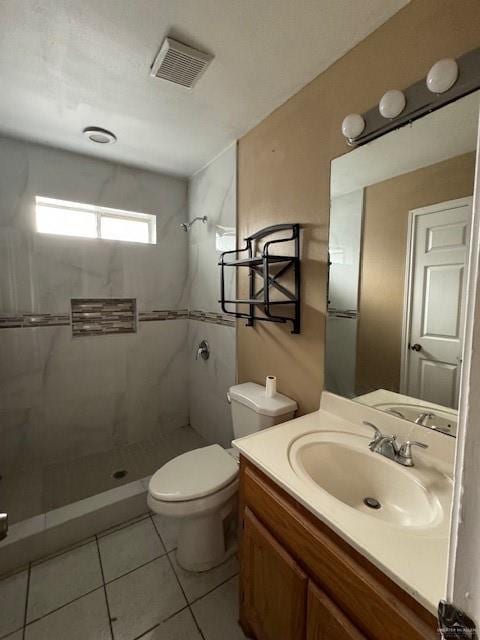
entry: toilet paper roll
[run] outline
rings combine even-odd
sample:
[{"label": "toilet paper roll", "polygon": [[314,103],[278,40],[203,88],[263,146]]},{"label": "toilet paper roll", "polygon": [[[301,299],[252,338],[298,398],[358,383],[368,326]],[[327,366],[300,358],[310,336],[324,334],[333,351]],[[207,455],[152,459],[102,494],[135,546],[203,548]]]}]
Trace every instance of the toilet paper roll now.
[{"label": "toilet paper roll", "polygon": [[271,397],[275,396],[276,392],[276,377],[274,376],[267,376],[266,379],[266,396],[271,398]]}]

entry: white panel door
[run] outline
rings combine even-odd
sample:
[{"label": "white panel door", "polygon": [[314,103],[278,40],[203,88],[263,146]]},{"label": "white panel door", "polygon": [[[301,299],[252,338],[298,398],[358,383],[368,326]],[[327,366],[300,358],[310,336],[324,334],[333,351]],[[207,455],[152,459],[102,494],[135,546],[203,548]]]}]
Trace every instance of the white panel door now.
[{"label": "white panel door", "polygon": [[466,271],[472,203],[471,197],[412,211],[410,284],[409,299],[409,333],[406,353],[407,393],[411,396],[457,409],[460,378],[464,328]]}]

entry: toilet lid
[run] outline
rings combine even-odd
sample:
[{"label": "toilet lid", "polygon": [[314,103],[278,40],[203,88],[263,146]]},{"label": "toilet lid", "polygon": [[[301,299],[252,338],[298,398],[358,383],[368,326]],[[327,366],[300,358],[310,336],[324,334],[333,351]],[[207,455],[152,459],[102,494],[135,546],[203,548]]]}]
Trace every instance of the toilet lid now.
[{"label": "toilet lid", "polygon": [[173,459],[160,468],[151,478],[149,484],[149,492],[154,498],[164,501],[184,501],[191,500],[209,495],[218,491],[232,482],[238,474],[238,465],[232,457],[219,445],[212,445],[185,453]]}]

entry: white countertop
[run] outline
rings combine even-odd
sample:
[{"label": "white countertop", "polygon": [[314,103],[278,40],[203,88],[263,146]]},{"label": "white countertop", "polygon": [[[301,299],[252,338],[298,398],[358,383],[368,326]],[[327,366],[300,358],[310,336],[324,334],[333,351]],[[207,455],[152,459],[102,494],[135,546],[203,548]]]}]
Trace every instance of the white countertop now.
[{"label": "white countertop", "polygon": [[[455,439],[346,399],[324,392],[320,410],[271,428],[234,441],[233,445],[250,461],[399,585],[436,616],[438,601],[445,597],[453,467]],[[386,522],[348,506],[322,489],[312,481],[307,480],[296,473],[289,462],[290,445],[301,436],[317,431],[341,432],[364,436],[366,451],[372,436],[372,430],[362,425],[362,420],[371,420],[385,434],[397,434],[401,440],[412,439],[420,440],[430,445],[427,452],[414,451],[417,473],[428,472],[428,467],[435,467],[446,479],[447,491],[443,498],[443,520],[433,528],[405,527]],[[388,460],[388,464],[398,464]]]}]

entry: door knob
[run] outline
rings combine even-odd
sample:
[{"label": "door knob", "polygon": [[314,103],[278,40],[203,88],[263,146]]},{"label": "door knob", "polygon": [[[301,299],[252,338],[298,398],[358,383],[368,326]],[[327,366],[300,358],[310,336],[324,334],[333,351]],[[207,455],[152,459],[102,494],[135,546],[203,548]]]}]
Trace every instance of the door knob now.
[{"label": "door knob", "polygon": [[416,343],[412,345],[411,344],[410,349],[413,351],[420,352],[422,350],[422,346],[420,344]]}]

